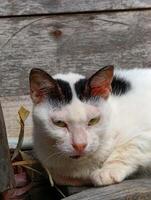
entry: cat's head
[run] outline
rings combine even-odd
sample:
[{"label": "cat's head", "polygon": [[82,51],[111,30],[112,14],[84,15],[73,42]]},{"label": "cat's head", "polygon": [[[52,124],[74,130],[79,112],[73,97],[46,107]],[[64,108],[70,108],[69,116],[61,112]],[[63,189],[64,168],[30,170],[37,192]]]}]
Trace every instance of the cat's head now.
[{"label": "cat's head", "polygon": [[59,151],[68,156],[72,157],[76,157],[89,154],[97,150],[101,139],[103,145],[104,135],[108,121],[110,111],[108,104],[108,98],[110,94],[111,90],[111,84],[113,77],[113,66],[108,66],[101,69],[94,74],[89,78],[85,78],[84,76],[77,74],[72,73],[64,74],[59,74],[53,77],[44,71],[40,69],[32,69],[30,75],[30,90],[31,96],[34,106],[33,112],[33,116],[35,123],[39,130],[45,134],[55,142],[55,146]]}]

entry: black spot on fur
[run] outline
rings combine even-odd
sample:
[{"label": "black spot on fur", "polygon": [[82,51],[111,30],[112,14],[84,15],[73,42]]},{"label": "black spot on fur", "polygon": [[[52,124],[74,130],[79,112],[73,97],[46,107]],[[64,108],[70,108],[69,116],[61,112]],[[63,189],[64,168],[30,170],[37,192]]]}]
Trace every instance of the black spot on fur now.
[{"label": "black spot on fur", "polygon": [[100,97],[98,96],[92,96],[90,90],[89,85],[87,85],[87,81],[89,81],[85,78],[84,78],[82,79],[81,79],[75,83],[75,90],[78,98],[82,101],[86,101],[91,100],[95,101],[99,100]]},{"label": "black spot on fur", "polygon": [[131,86],[129,82],[123,78],[115,76],[113,77],[112,86],[112,94],[118,96],[120,96],[128,92],[131,88]]},{"label": "black spot on fur", "polygon": [[85,88],[87,80],[88,79],[83,78],[85,79],[81,79],[75,83],[75,89],[77,96],[80,100],[82,100],[86,99],[88,95],[85,94]]},{"label": "black spot on fur", "polygon": [[[114,76],[113,79],[111,86],[112,86],[112,94],[118,96],[120,96],[128,92],[131,88],[131,87],[130,83],[126,80],[122,78]],[[75,90],[78,97],[81,101],[83,100],[87,100],[92,99],[92,95],[91,97],[89,89],[86,90],[86,85],[87,79],[81,79],[75,83]],[[94,101],[99,99],[99,97],[94,98],[93,96]]]},{"label": "black spot on fur", "polygon": [[69,104],[71,102],[72,98],[72,93],[71,88],[68,82],[64,81],[60,79],[56,79],[56,88],[55,88],[48,93],[49,102],[55,107],[59,107],[58,108],[62,107],[62,105]]},{"label": "black spot on fur", "polygon": [[72,93],[71,88],[68,82],[65,81],[60,79],[57,79],[57,82],[60,88],[63,95],[62,100],[66,103],[70,103],[72,99]]}]

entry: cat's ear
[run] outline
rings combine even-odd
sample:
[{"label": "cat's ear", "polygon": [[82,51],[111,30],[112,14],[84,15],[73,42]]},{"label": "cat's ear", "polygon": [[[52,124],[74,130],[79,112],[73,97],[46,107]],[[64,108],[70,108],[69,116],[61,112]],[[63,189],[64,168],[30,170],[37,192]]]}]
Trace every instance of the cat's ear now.
[{"label": "cat's ear", "polygon": [[55,79],[52,78],[49,74],[42,70],[37,68],[33,68],[30,73],[29,77],[30,85],[30,94],[32,99],[35,104],[40,103],[43,99],[49,95],[54,96],[59,95],[60,91],[57,83]]},{"label": "cat's ear", "polygon": [[89,92],[91,96],[99,96],[105,99],[107,99],[111,91],[111,83],[112,83],[114,67],[112,66],[107,66],[103,68],[98,71],[88,79],[88,87],[90,91]]}]

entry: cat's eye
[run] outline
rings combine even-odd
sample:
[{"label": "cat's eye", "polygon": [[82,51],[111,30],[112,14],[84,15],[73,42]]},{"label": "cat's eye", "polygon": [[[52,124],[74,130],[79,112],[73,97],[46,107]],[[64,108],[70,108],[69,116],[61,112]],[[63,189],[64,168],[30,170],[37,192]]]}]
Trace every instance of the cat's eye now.
[{"label": "cat's eye", "polygon": [[88,122],[88,126],[92,126],[96,124],[100,121],[100,116],[93,118]]},{"label": "cat's eye", "polygon": [[52,120],[52,121],[56,126],[64,128],[65,127],[67,127],[67,124],[63,121],[60,120],[56,121]]}]

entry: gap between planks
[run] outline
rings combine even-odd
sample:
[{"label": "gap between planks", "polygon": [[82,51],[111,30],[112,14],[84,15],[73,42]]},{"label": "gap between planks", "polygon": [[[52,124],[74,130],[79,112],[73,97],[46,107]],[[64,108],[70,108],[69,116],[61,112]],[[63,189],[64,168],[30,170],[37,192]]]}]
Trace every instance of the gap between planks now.
[{"label": "gap between planks", "polygon": [[64,16],[68,15],[71,16],[71,15],[88,14],[100,14],[98,13],[102,14],[123,12],[134,12],[138,11],[139,12],[150,11],[151,9],[151,7],[143,8],[145,7],[137,7],[139,8],[123,9],[119,9],[111,10],[113,9],[101,10],[96,10],[80,11],[73,11],[65,12],[61,12],[55,13],[57,12],[47,13],[40,13],[42,14],[38,13],[29,14],[13,15],[5,15],[7,16],[0,15],[0,19],[7,18],[23,18],[27,17],[25,18],[36,17],[44,17],[48,18],[52,16],[58,16],[62,15],[60,16],[66,15]]}]

